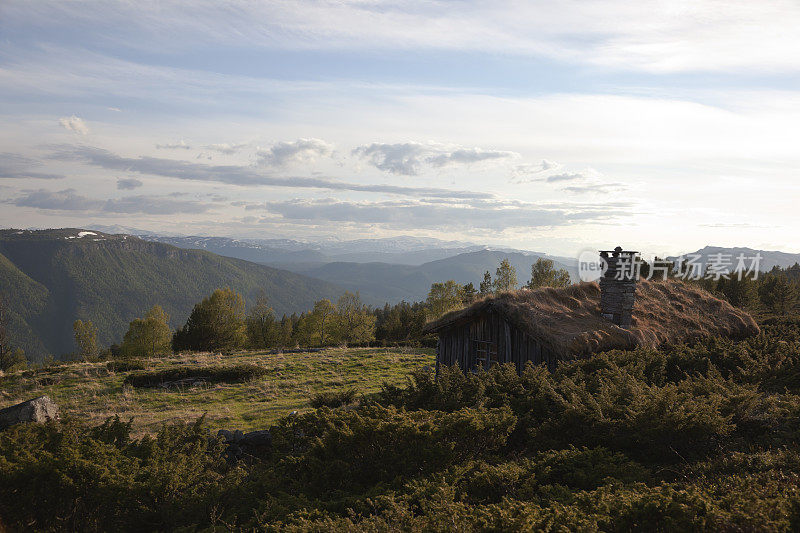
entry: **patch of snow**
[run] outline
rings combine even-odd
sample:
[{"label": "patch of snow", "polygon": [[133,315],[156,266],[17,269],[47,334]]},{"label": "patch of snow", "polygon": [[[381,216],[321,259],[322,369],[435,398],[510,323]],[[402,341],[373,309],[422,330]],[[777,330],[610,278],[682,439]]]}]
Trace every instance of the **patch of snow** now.
[{"label": "patch of snow", "polygon": [[82,231],[78,233],[77,237],[80,238],[91,235],[93,236],[97,236],[97,233],[89,231]]}]

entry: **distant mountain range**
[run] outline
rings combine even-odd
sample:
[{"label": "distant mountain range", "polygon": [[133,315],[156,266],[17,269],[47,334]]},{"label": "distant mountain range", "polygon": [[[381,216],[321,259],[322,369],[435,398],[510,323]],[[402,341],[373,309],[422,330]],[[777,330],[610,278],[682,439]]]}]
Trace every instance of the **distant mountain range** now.
[{"label": "distant mountain range", "polygon": [[328,282],[268,266],[197,250],[187,250],[126,235],[114,235],[77,229],[36,231],[0,230],[0,290],[8,299],[11,310],[11,327],[15,340],[31,355],[62,354],[73,350],[72,324],[75,319],[91,320],[99,329],[98,341],[105,346],[120,341],[130,321],[158,303],[171,317],[171,326],[175,327],[184,323],[194,304],[217,288],[229,286],[243,294],[251,303],[262,289],[270,297],[270,303],[278,314],[304,311],[312,307],[315,301],[324,298],[336,299],[344,290]]},{"label": "distant mountain range", "polygon": [[[331,282],[353,292],[358,291],[365,302],[371,305],[381,305],[402,300],[417,301],[425,298],[432,283],[453,279],[462,284],[471,282],[477,287],[487,269],[493,275],[501,260],[507,257],[516,269],[520,284],[528,282],[531,266],[538,257],[550,257],[543,253],[425,238],[407,237],[304,243],[298,241],[271,239],[234,239],[218,237],[176,237],[147,235],[143,238],[186,248],[207,250],[217,254],[261,263]],[[576,261],[571,258],[552,257],[556,267],[568,270],[573,278],[577,279]]]},{"label": "distant mountain range", "polygon": [[[242,239],[153,235],[136,230],[140,236],[76,229],[50,230],[0,230],[0,291],[10,302],[12,332],[29,355],[60,354],[74,350],[71,325],[75,319],[91,320],[99,329],[99,342],[104,345],[120,341],[130,320],[145,313],[153,304],[161,304],[170,316],[173,328],[184,323],[193,305],[219,287],[229,286],[242,293],[250,304],[263,289],[277,314],[308,311],[319,298],[336,299],[345,290],[358,291],[365,303],[375,306],[401,301],[424,300],[432,283],[453,279],[462,284],[472,283],[477,287],[486,270],[493,274],[501,261],[507,257],[516,270],[520,286],[529,280],[531,266],[539,256],[553,259],[556,268],[565,268],[576,281],[577,260],[529,251],[488,247],[464,242],[408,237],[308,243],[289,239]],[[706,260],[716,254],[761,256],[760,270],[770,270],[773,266],[788,267],[800,261],[800,255],[775,251],[707,246],[694,253]],[[105,227],[113,231],[129,228]]]},{"label": "distant mountain range", "polygon": [[[187,236],[183,237],[152,235],[141,235],[145,239],[168,244],[182,248],[207,250],[222,255],[268,264],[304,263],[320,265],[333,262],[351,262],[364,263],[377,262],[406,265],[421,265],[428,262],[455,256],[460,254],[490,249],[486,246],[454,241],[444,241],[430,238],[402,237],[379,239],[364,239],[348,241],[326,241],[309,243],[284,239],[235,239],[220,237]],[[535,255],[545,255],[540,253],[509,249],[500,249],[512,252]]]},{"label": "distant mountain range", "polygon": [[[479,250],[425,263],[419,266],[382,263],[331,262],[321,266],[310,266],[299,264],[281,264],[283,268],[334,283],[351,291],[359,291],[363,300],[372,305],[381,305],[386,302],[395,302],[403,299],[407,301],[417,301],[425,299],[432,283],[453,279],[460,284],[473,283],[477,289],[485,271],[489,271],[494,278],[496,267],[507,257],[517,273],[518,281],[521,286],[529,280],[532,265],[539,256],[493,250]],[[574,279],[578,279],[575,267],[555,261],[553,266],[566,269]]]},{"label": "distant mountain range", "polygon": [[[736,259],[740,254],[744,254],[745,258],[754,257],[759,253],[761,257],[758,269],[761,271],[767,271],[776,266],[783,268],[790,267],[797,263],[800,263],[800,254],[782,252],[778,251],[759,250],[745,247],[727,247],[707,246],[703,248],[685,255],[686,256],[696,255],[700,257],[699,261],[702,265],[708,263],[709,257],[719,254],[732,258],[734,267],[736,264]],[[677,257],[670,257],[669,259],[674,261]]]}]

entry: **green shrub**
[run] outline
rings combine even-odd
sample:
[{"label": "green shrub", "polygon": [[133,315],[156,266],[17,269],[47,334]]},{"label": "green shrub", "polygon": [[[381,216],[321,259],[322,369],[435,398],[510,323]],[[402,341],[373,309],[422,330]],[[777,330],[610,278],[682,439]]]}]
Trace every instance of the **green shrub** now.
[{"label": "green shrub", "polygon": [[0,515],[11,529],[38,530],[130,531],[174,529],[182,524],[211,524],[220,493],[239,479],[236,471],[229,468],[223,459],[223,446],[219,440],[211,437],[202,420],[192,425],[165,426],[156,436],[135,440],[129,439],[130,425],[116,418],[96,429],[75,424],[18,425],[0,433]]},{"label": "green shrub", "polygon": [[[604,531],[796,531],[800,525],[797,472],[800,467],[800,396],[792,372],[800,366],[800,321],[786,319],[769,322],[760,336],[740,342],[712,340],[690,347],[612,352],[562,364],[555,372],[529,365],[520,375],[511,364],[476,373],[441,367],[438,379],[430,369],[413,373],[407,387],[384,387],[380,393],[364,398],[355,409],[330,409],[353,400],[349,389],[313,397],[317,410],[283,419],[270,430],[272,446],[244,451],[237,463],[226,461],[233,454],[200,423],[163,427],[156,437],[130,438],[130,423],[112,419],[93,429],[75,423],[16,426],[0,433],[0,517],[9,530],[161,530],[418,531],[485,530]],[[265,375],[261,368],[244,366],[172,369],[131,374],[127,380],[147,387],[178,379],[241,380]]]},{"label": "green shrub", "polygon": [[315,408],[325,407],[334,408],[352,403],[355,398],[357,391],[353,388],[334,391],[328,391],[315,394],[310,401],[310,405]]},{"label": "green shrub", "polygon": [[187,366],[146,372],[133,373],[126,377],[124,383],[136,387],[155,387],[180,381],[214,383],[232,383],[250,381],[264,376],[268,373],[265,368],[250,364],[242,364],[240,365],[196,367]]}]

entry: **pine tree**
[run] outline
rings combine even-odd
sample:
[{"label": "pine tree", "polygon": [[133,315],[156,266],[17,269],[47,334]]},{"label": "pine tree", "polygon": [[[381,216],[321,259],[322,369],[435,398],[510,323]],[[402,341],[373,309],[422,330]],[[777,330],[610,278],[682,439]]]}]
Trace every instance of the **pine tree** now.
[{"label": "pine tree", "polygon": [[244,297],[229,288],[215,290],[212,295],[206,298],[195,306],[187,321],[186,325],[178,330],[173,338],[173,347],[177,350],[218,351],[228,351],[242,347],[246,344],[245,306]]},{"label": "pine tree", "polygon": [[472,282],[471,282],[464,285],[462,290],[463,298],[463,304],[467,305],[473,302],[477,297],[478,293],[474,286]]},{"label": "pine tree", "polygon": [[496,271],[494,286],[494,292],[498,293],[501,292],[514,291],[517,287],[517,280],[515,268],[510,263],[507,258],[502,260]]},{"label": "pine tree", "polygon": [[492,293],[494,285],[489,271],[485,271],[483,278],[479,285],[479,295],[482,297],[486,296]]},{"label": "pine tree", "polygon": [[784,315],[795,312],[798,306],[798,287],[784,276],[770,273],[764,280],[759,290],[759,295],[761,300],[769,311],[777,314]]},{"label": "pine tree", "polygon": [[750,277],[743,276],[740,280],[736,274],[733,274],[730,279],[720,278],[717,284],[716,290],[724,296],[734,306],[745,309],[750,309],[756,307],[758,300],[758,296],[756,284]]}]

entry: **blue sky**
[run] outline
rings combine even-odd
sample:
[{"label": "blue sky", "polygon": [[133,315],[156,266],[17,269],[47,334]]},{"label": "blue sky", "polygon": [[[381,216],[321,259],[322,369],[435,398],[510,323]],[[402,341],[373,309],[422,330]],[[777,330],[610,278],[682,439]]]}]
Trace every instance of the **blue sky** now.
[{"label": "blue sky", "polygon": [[678,253],[713,244],[800,251],[796,238],[799,156],[796,139],[800,122],[800,6],[795,2],[383,2],[375,0],[326,2],[8,1],[0,3],[0,193],[0,224],[7,227],[51,227],[117,224],[158,231],[240,237],[355,238],[417,235],[513,246],[567,254],[616,242],[655,253]]}]

